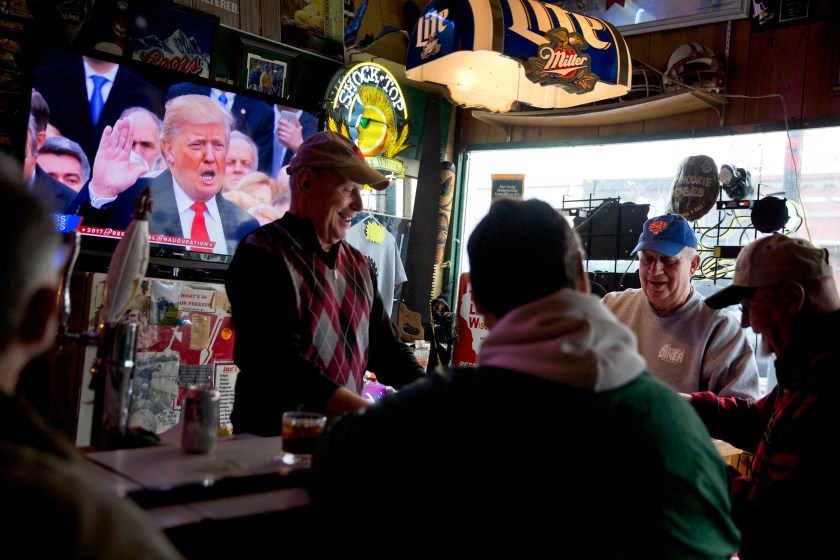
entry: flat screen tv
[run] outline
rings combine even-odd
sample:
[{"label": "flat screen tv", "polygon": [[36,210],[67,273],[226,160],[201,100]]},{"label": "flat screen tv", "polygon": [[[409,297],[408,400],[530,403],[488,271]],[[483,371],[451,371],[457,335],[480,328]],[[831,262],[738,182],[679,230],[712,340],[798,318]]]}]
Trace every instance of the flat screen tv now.
[{"label": "flat screen tv", "polygon": [[[275,179],[279,165],[273,165],[273,161],[287,161],[291,154],[290,150],[274,144],[276,116],[297,118],[304,138],[324,128],[324,113],[321,107],[279,97],[272,92],[232,85],[182,71],[169,69],[91,49],[57,48],[53,46],[33,48],[32,85],[46,101],[50,112],[48,135],[64,136],[77,143],[87,156],[92,171],[103,128],[114,123],[128,107],[142,107],[163,120],[167,99],[185,93],[197,93],[216,97],[220,91],[233,101],[229,106],[234,118],[234,128],[254,140],[259,152],[259,169]],[[179,224],[169,224],[173,227],[163,234],[152,230],[149,276],[215,281],[221,280],[234,251],[226,243],[216,243],[211,252],[197,252]],[[57,225],[61,231],[78,231],[83,239],[76,270],[105,271],[122,232],[86,222],[84,217],[65,212],[57,214]],[[102,67],[119,66],[97,125],[93,124],[89,112],[90,81],[85,76],[83,59]],[[149,177],[166,172],[166,163],[159,158],[147,160]],[[140,162],[143,144],[135,137],[136,152],[131,156]],[[236,197],[225,198],[236,203]]]}]

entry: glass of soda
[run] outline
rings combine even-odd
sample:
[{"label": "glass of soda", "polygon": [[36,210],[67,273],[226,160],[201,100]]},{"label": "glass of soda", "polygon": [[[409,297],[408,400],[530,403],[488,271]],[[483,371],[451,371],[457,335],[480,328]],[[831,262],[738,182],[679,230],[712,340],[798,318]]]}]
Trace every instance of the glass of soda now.
[{"label": "glass of soda", "polygon": [[282,449],[281,460],[284,464],[292,466],[310,466],[311,458],[318,440],[325,428],[327,417],[319,413],[303,411],[286,411],[282,417]]}]

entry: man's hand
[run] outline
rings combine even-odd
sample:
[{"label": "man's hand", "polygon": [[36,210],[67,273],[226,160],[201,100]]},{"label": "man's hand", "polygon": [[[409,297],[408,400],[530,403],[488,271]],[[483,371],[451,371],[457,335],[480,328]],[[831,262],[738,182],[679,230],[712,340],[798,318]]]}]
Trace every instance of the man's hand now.
[{"label": "man's hand", "polygon": [[119,119],[113,127],[105,127],[94,161],[93,172],[89,187],[96,198],[113,198],[134,184],[147,170],[142,163],[130,161],[130,157],[133,140],[133,133],[129,119]]},{"label": "man's hand", "polygon": [[348,389],[340,386],[329,398],[326,403],[326,412],[329,417],[341,416],[345,414],[355,412],[371,406],[373,403],[358,395]]},{"label": "man's hand", "polygon": [[278,125],[278,142],[295,153],[303,142],[302,133],[302,127],[300,123],[296,118],[295,120],[280,118]]}]

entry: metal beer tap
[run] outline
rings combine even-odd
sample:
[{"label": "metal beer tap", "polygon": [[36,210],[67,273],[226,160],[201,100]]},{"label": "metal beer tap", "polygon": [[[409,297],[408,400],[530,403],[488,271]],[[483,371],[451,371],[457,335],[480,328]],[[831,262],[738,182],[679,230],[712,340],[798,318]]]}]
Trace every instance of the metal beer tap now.
[{"label": "metal beer tap", "polygon": [[91,444],[98,449],[113,449],[125,447],[138,333],[138,324],[120,320],[139,290],[149,264],[149,219],[153,203],[152,193],[146,188],[140,193],[135,204],[134,217],[112,255],[105,284],[104,300],[97,332],[69,333],[67,323],[70,313],[70,276],[78,254],[80,241],[75,231],[69,240],[72,253],[63,271],[62,288],[59,297],[62,319],[60,329],[60,345],[70,340],[85,346],[97,346],[97,356],[91,370],[92,376],[90,388],[94,390],[93,422],[91,432]]}]

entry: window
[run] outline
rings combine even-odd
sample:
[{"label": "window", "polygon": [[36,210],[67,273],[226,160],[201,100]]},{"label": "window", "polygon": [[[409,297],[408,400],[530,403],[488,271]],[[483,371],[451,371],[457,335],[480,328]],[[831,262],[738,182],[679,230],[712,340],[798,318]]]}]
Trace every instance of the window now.
[{"label": "window", "polygon": [[[608,144],[475,150],[467,154],[462,240],[458,266],[461,272],[467,271],[466,240],[491,203],[491,174],[525,174],[524,198],[541,198],[559,210],[567,200],[619,198],[621,203],[649,204],[649,217],[667,212],[675,176],[682,161],[688,156],[709,155],[718,166],[729,164],[750,171],[755,184],[754,199],[772,196],[786,200],[789,216],[784,231],[794,236],[806,238],[829,250],[836,278],[840,278],[838,271],[838,252],[840,248],[840,151],[834,148],[832,139],[840,135],[840,127],[808,129],[682,139],[643,140]],[[749,210],[713,209],[694,223],[701,245],[701,258],[713,258],[715,246],[740,247],[760,235],[752,226]],[[735,259],[715,259],[692,281],[698,291],[708,294],[730,283]],[[619,272],[636,270],[637,262],[625,261]],[[606,263],[591,262],[590,272]],[[766,362],[761,367],[765,375],[768,366]]]}]

